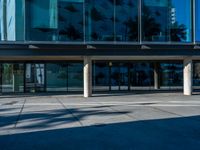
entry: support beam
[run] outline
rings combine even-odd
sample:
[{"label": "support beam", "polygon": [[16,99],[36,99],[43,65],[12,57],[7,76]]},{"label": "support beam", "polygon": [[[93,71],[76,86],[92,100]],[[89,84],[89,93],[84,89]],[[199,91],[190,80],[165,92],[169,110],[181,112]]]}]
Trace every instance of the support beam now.
[{"label": "support beam", "polygon": [[160,89],[160,64],[157,62],[155,62],[154,65],[154,89],[157,89],[155,90]]},{"label": "support beam", "polygon": [[84,56],[84,97],[91,97],[92,95],[92,62],[90,56]]},{"label": "support beam", "polygon": [[183,74],[184,78],[184,95],[192,95],[192,91],[193,75],[193,65],[192,58],[189,57],[189,58],[184,59],[184,76]]}]

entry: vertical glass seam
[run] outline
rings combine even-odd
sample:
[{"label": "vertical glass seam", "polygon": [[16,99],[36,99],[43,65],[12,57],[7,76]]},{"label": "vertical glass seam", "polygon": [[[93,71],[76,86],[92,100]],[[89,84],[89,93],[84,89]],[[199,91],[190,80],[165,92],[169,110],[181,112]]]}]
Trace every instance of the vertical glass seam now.
[{"label": "vertical glass seam", "polygon": [[138,34],[139,38],[139,43],[142,44],[142,0],[138,0],[139,5],[138,14],[138,22],[139,26],[138,24],[139,30],[139,36]]}]

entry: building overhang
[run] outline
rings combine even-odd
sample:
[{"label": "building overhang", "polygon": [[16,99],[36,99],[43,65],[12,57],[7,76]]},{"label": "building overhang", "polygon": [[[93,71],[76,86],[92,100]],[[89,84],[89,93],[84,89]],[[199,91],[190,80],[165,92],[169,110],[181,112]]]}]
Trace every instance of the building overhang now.
[{"label": "building overhang", "polygon": [[11,43],[4,43],[0,44],[0,56],[6,56],[4,57],[11,56],[82,56],[86,55],[97,56],[200,56],[200,45],[198,44],[159,44],[161,43],[151,44],[148,43],[144,44],[82,44],[78,43],[72,44],[64,44],[46,43],[40,44],[42,43],[15,43],[9,42]]}]

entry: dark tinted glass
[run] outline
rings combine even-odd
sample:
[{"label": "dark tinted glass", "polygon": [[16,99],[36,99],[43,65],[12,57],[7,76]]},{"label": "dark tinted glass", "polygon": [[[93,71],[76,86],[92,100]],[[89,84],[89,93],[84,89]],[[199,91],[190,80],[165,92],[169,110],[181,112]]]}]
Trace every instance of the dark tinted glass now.
[{"label": "dark tinted glass", "polygon": [[115,35],[116,35],[115,39],[118,41],[138,41],[138,0],[116,0],[115,5]]},{"label": "dark tinted glass", "polygon": [[183,64],[181,63],[162,63],[160,64],[161,68],[161,85],[164,86],[182,86],[183,84]]},{"label": "dark tinted glass", "polygon": [[189,0],[143,0],[142,7],[142,23],[143,41],[168,42],[166,41],[173,42],[190,42],[191,40],[191,1]]},{"label": "dark tinted glass", "polygon": [[26,36],[27,40],[36,41],[83,41],[83,1],[81,0],[42,0],[44,1],[38,0],[27,0],[26,7]]},{"label": "dark tinted glass", "polygon": [[87,0],[85,5],[86,7],[86,40],[89,41],[114,41],[114,0]]},{"label": "dark tinted glass", "polygon": [[46,71],[47,91],[67,91],[67,64],[65,63],[52,64],[54,63],[50,64],[47,64],[46,67]]}]

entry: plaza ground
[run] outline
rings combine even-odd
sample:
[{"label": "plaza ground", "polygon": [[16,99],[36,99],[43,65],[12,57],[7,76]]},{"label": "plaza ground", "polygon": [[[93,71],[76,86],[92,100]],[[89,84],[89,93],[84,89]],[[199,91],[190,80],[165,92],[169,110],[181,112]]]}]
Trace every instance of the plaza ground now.
[{"label": "plaza ground", "polygon": [[195,94],[192,96],[183,96],[181,92],[167,93],[169,92],[157,93],[132,93],[96,94],[89,98],[83,98],[82,95],[21,95],[10,96],[6,95],[0,97],[0,150],[13,150],[18,149],[23,150],[28,150],[65,149],[79,149],[83,150],[88,149],[96,150],[109,149],[158,150],[189,150],[199,150],[200,144],[200,94]]}]

